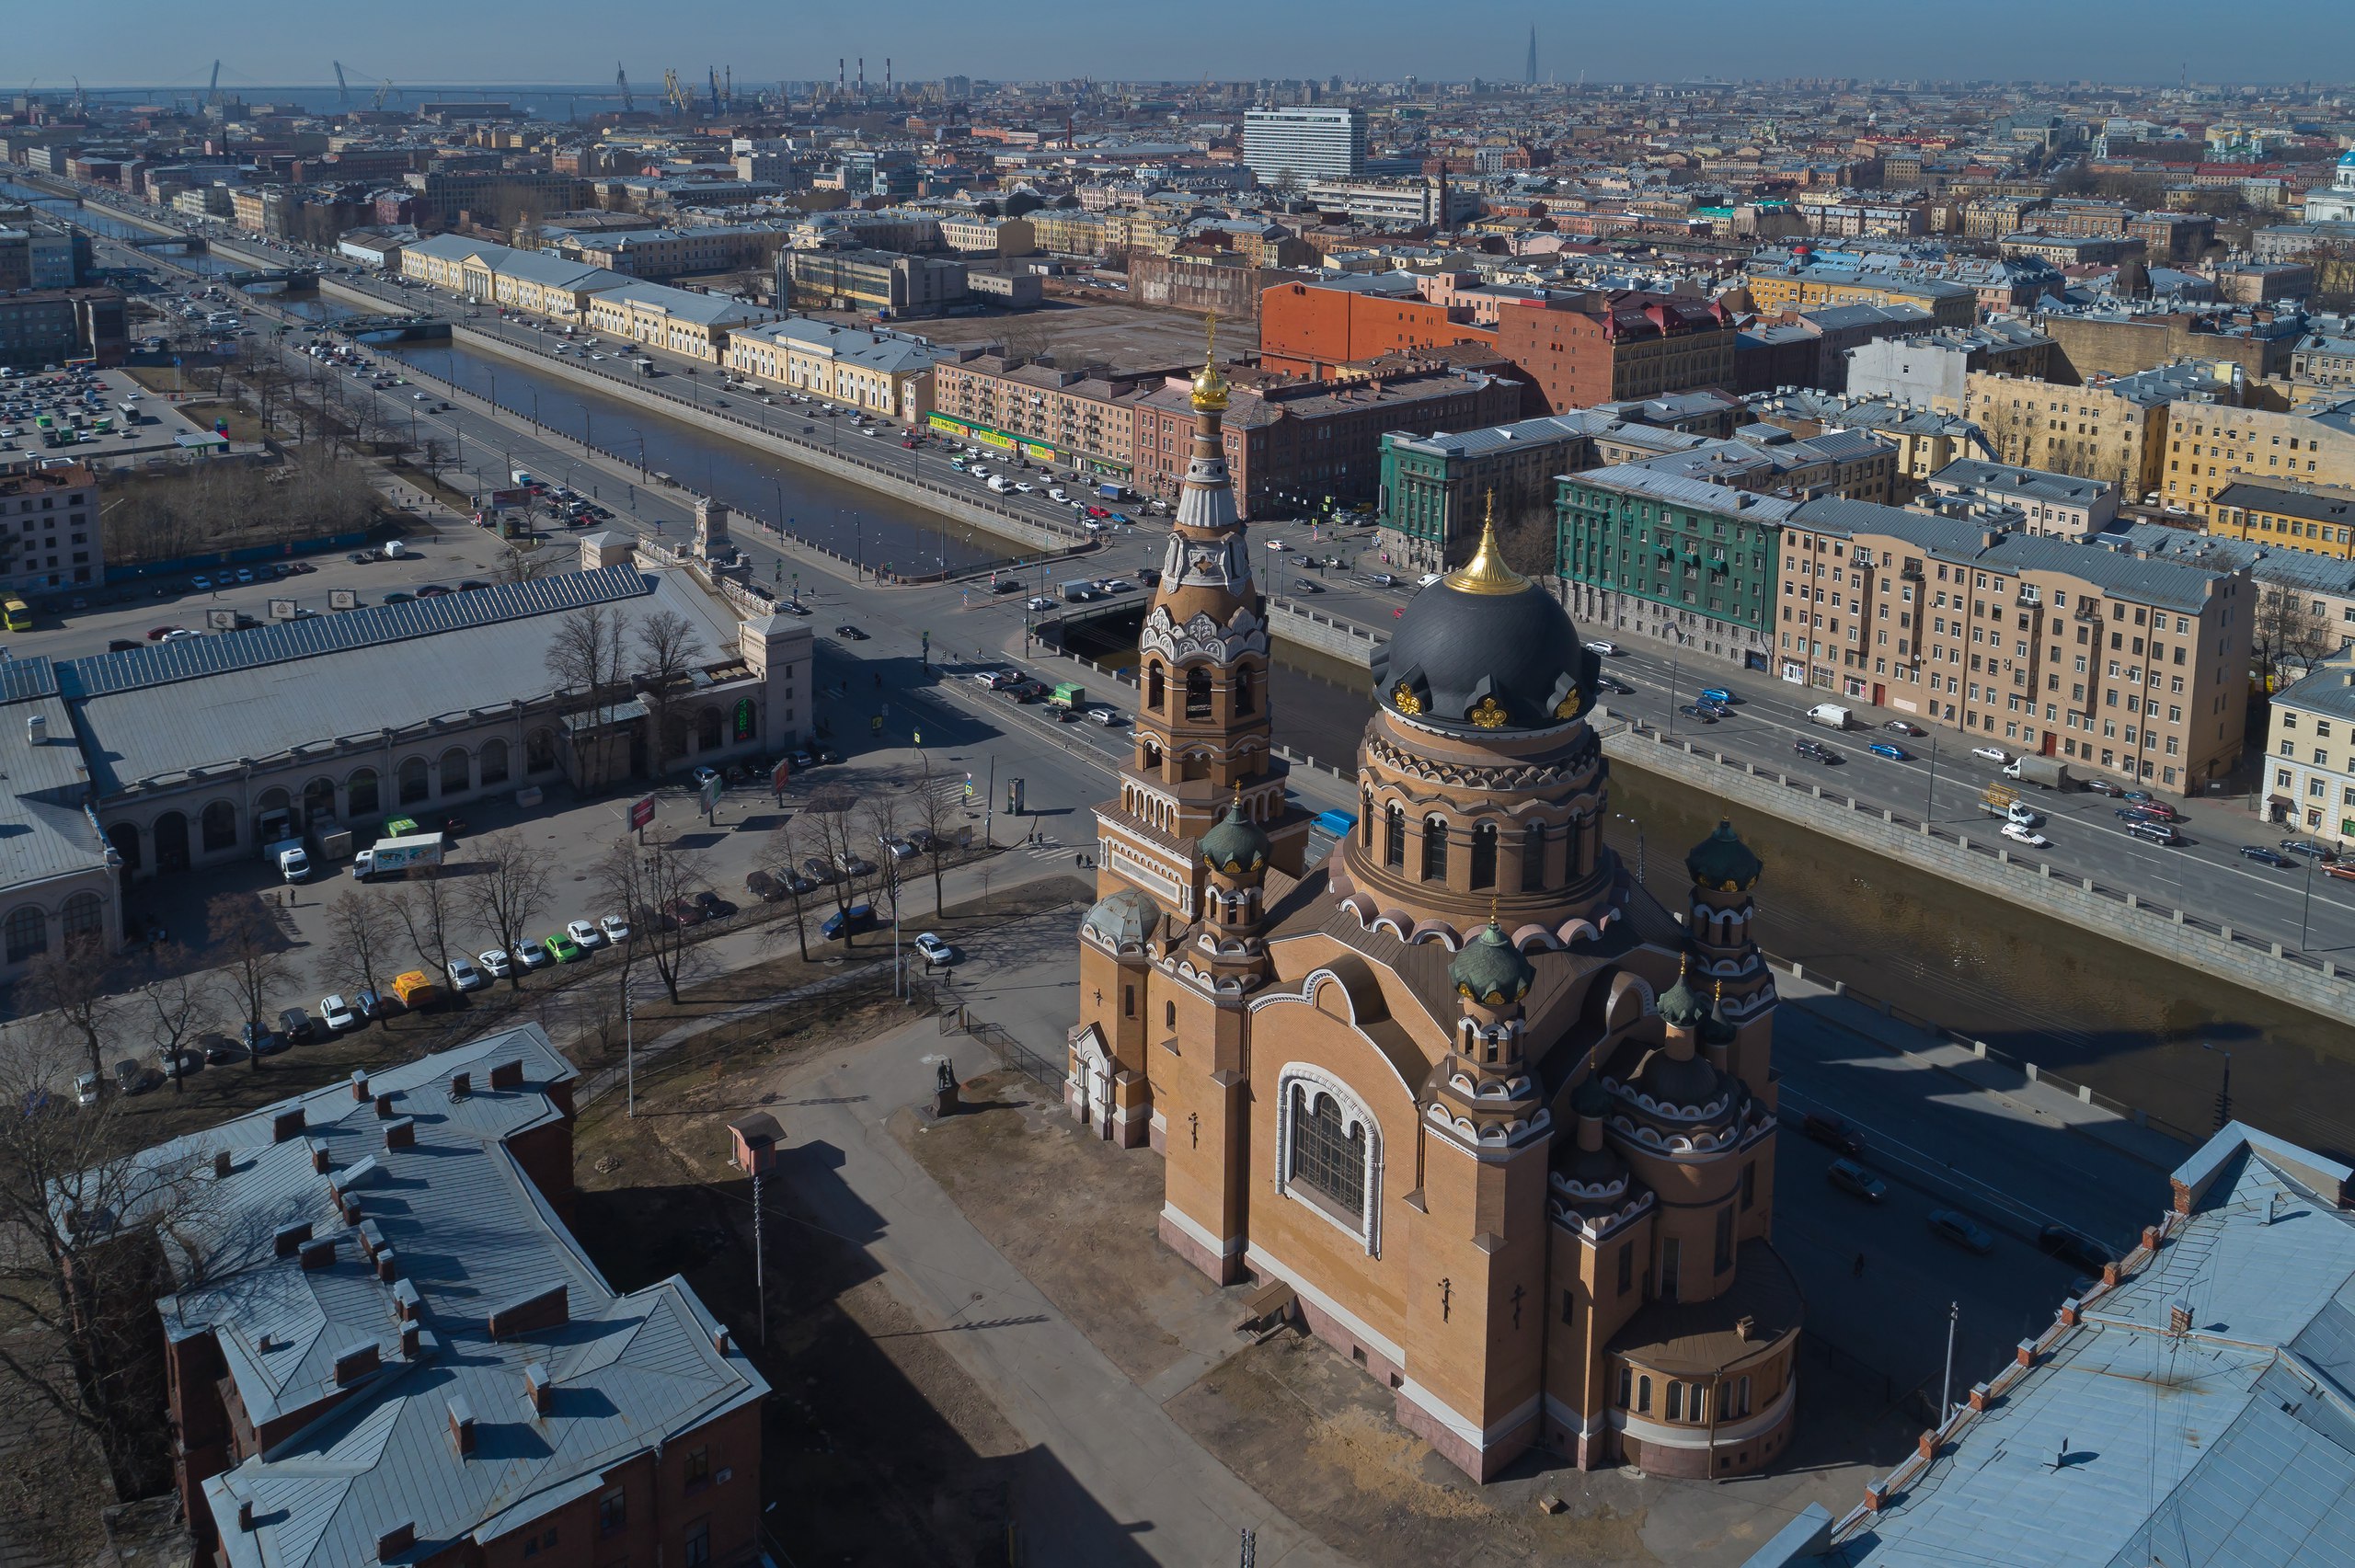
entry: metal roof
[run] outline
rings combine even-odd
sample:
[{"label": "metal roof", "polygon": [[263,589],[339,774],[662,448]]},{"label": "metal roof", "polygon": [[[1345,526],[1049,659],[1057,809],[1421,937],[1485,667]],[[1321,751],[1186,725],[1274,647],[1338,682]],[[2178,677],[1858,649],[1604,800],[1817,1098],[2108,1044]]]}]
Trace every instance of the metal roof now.
[{"label": "metal roof", "polygon": [[2204,612],[2211,588],[2226,574],[2172,560],[2142,558],[2112,550],[2010,531],[1992,531],[1983,523],[1949,519],[1927,512],[1826,497],[1803,503],[1790,518],[1791,524],[1849,537],[1861,533],[1878,533],[1901,538],[1933,557],[1967,566],[2011,572],[2047,571],[2074,577],[2112,598],[2192,614]]},{"label": "metal roof", "polygon": [[59,670],[59,686],[69,698],[91,697],[351,649],[381,646],[433,634],[637,597],[650,590],[652,580],[626,562],[594,571],[560,574],[523,582],[376,606],[199,637],[173,639],[141,648],[73,659]]}]

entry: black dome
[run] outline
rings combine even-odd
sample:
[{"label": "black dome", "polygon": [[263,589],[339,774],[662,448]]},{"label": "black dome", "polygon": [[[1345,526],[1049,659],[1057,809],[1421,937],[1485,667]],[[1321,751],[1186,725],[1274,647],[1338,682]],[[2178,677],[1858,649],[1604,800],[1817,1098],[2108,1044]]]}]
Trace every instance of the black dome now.
[{"label": "black dome", "polygon": [[1375,654],[1373,665],[1377,700],[1406,716],[1448,727],[1482,729],[1549,727],[1587,711],[1589,655],[1568,614],[1542,587],[1505,568],[1492,555],[1492,539],[1486,537],[1474,561],[1419,593],[1406,607],[1388,645]]}]

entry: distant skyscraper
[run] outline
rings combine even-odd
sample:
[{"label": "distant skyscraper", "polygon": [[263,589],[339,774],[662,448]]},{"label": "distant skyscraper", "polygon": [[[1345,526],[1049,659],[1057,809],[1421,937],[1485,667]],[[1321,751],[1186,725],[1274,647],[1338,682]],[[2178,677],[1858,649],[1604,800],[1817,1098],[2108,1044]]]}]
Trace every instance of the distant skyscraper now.
[{"label": "distant skyscraper", "polygon": [[1368,120],[1361,108],[1319,108],[1250,109],[1245,115],[1243,159],[1262,184],[1271,184],[1286,173],[1302,181],[1331,177],[1355,177],[1364,173]]},{"label": "distant skyscraper", "polygon": [[1533,86],[1538,83],[1536,34],[1534,23],[1530,27],[1525,66],[1524,84]]}]

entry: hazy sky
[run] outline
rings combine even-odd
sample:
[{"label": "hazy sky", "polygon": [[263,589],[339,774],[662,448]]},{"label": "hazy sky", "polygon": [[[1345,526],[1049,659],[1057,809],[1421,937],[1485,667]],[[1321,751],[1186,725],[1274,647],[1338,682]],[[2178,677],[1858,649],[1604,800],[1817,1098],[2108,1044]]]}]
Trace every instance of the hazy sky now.
[{"label": "hazy sky", "polygon": [[880,81],[887,52],[902,81],[937,77],[1188,79],[1319,76],[1519,77],[1529,24],[1538,26],[1541,79],[1660,80],[1689,75],[2173,79],[2187,61],[2196,80],[2293,81],[2355,63],[2355,5],[2343,0],[1688,0],[1544,6],[1482,0],[1227,0],[1082,6],[1066,0],[900,0],[889,5],[769,6],[705,0],[565,0],[554,5],[500,0],[257,0],[213,6],[184,0],[107,0],[92,6],[17,0],[6,7],[4,88],[116,84],[201,88],[218,54],[225,88],[331,82],[335,58],[361,79],[440,84],[610,82],[616,40],[644,40],[621,52],[634,82],[659,88],[665,65],[698,81],[709,65],[732,66],[739,84],[832,76],[836,57],[866,55],[869,80]]}]

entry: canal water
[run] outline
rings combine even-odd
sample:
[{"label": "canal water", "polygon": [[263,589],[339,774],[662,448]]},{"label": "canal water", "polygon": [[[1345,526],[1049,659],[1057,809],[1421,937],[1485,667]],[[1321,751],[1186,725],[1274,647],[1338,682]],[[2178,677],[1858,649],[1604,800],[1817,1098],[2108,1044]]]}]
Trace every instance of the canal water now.
[{"label": "canal water", "polygon": [[[14,182],[0,180],[0,202],[26,204],[98,236],[125,242],[156,238],[154,232],[49,193]],[[164,252],[174,264],[211,277],[247,269],[251,264],[215,257],[208,252],[190,255],[175,246]]]},{"label": "canal water", "polygon": [[[754,522],[776,526],[866,565],[914,573],[971,566],[1025,554],[1026,546],[798,464],[770,458],[741,442],[627,399],[582,386],[522,361],[448,342],[388,345],[383,351],[434,376],[454,383],[564,437],[584,441],[649,474],[664,473],[692,489],[715,498]],[[574,481],[561,464],[549,477],[584,490],[615,491],[616,481],[583,471]],[[783,423],[795,416],[769,407],[764,414]],[[830,422],[802,415],[794,422],[823,428]]]},{"label": "canal water", "polygon": [[[2230,1113],[2271,1132],[2346,1160],[2355,1149],[2355,1029],[2263,994],[2184,969],[2162,958],[1760,813],[1735,811],[1736,825],[1767,866],[1758,888],[1757,939],[1768,952],[1831,979],[2145,1111],[2160,1129],[2191,1142],[2208,1134],[2228,1082]],[[1682,856],[1717,826],[1724,804],[1668,777],[1621,763],[1612,771],[1612,819],[1605,835],[1632,867],[1640,858],[1647,887],[1670,908],[1681,908],[1687,885]],[[1296,753],[1349,769],[1373,704],[1364,670],[1281,644],[1269,685],[1275,738]],[[1135,621],[1093,624],[1078,652],[1113,669],[1133,664]]]}]

